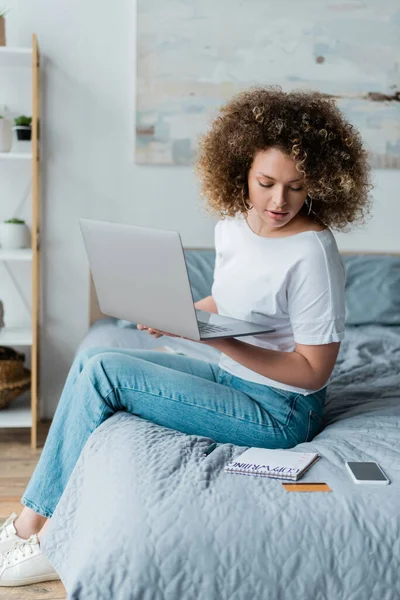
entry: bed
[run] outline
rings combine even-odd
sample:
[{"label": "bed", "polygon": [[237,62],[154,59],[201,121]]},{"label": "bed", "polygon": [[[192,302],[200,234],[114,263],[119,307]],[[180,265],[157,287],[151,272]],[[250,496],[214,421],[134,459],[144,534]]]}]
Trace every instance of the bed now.
[{"label": "bed", "polygon": [[[301,480],[327,482],[332,493],[286,493],[280,481],[223,473],[223,465],[246,448],[222,443],[204,460],[201,454],[211,441],[205,437],[183,434],[119,411],[90,436],[43,538],[43,550],[60,575],[71,599],[92,600],[325,600],[400,600],[400,256],[355,254],[345,256],[347,271],[346,296],[346,336],[328,386],[324,430],[310,442],[297,445],[296,451],[318,451],[322,457]],[[101,316],[92,290],[91,326],[77,351],[94,346],[154,348],[167,344],[170,348],[206,360],[218,361],[219,351],[202,344],[176,338],[153,339],[132,324]],[[185,250],[195,300],[210,294],[214,257],[213,250]],[[378,461],[392,482],[387,486],[359,486],[352,482],[344,467],[344,460]]]}]

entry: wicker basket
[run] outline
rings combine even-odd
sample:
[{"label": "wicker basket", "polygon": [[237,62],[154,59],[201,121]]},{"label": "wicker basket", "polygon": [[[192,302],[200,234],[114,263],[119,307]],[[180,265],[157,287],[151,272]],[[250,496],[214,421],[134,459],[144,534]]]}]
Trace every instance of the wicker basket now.
[{"label": "wicker basket", "polygon": [[25,355],[11,348],[0,346],[0,409],[7,408],[11,401],[30,387],[31,375],[29,370],[24,367]]}]

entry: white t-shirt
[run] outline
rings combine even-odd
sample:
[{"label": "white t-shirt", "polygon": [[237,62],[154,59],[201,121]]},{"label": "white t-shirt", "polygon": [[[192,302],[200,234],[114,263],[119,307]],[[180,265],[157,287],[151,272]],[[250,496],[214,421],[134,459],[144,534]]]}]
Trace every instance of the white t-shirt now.
[{"label": "white t-shirt", "polygon": [[[295,344],[318,345],[341,341],[344,337],[345,305],[345,268],[334,237],[330,229],[319,231],[308,231],[280,238],[262,237],[253,232],[243,214],[219,220],[215,228],[215,241],[216,257],[212,294],[220,314],[226,316],[268,325],[274,328],[275,332],[235,338],[243,342],[269,349],[290,352],[295,349]],[[220,357],[219,366],[235,376],[254,382],[307,395],[316,391],[294,387],[263,376],[244,366],[222,353]]]}]

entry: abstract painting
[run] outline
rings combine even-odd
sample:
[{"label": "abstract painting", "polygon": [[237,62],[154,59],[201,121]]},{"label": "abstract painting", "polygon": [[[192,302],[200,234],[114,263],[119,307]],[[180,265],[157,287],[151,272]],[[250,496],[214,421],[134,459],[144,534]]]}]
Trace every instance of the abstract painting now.
[{"label": "abstract painting", "polygon": [[142,164],[191,165],[195,160],[197,138],[205,131],[220,106],[234,94],[254,84],[279,85],[286,91],[298,89],[316,89],[335,99],[348,120],[359,130],[370,153],[371,165],[378,168],[400,168],[400,6],[398,0],[341,0],[336,1],[320,0],[279,0],[201,0],[137,0],[137,51],[136,162]]}]

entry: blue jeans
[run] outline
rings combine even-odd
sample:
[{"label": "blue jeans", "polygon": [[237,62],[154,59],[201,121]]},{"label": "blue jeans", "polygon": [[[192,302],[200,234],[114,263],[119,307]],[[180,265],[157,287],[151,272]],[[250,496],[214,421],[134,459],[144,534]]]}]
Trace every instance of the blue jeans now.
[{"label": "blue jeans", "polygon": [[116,348],[93,348],[80,352],[76,357],[69,373],[42,452],[37,466],[21,500],[22,504],[46,517],[51,517],[62,494],[82,450],[91,433],[102,423],[118,411],[125,411],[163,426],[189,434],[208,437],[217,442],[264,448],[290,448],[301,442],[311,440],[322,428],[322,417],[326,388],[307,396],[255,383],[233,376],[215,364],[194,358],[151,350],[132,350]]}]

